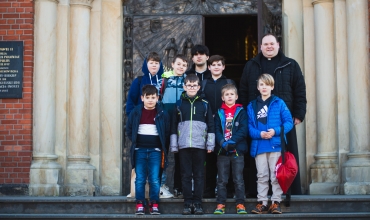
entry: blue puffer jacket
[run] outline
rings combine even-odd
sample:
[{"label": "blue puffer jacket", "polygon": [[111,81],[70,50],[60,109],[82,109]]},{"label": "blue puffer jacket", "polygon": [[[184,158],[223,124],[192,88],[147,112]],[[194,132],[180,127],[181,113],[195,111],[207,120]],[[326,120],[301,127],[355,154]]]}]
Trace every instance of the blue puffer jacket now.
[{"label": "blue puffer jacket", "polygon": [[158,72],[154,76],[150,74],[150,73],[147,66],[147,60],[145,59],[143,63],[142,68],[143,75],[141,79],[141,83],[139,85],[139,81],[138,78],[135,78],[132,83],[129,90],[126,103],[126,115],[128,116],[130,113],[137,105],[142,104],[141,97],[141,90],[144,85],[150,84],[156,86],[159,92],[161,87],[162,82],[162,78],[161,76],[163,73],[163,65],[161,61],[160,63],[160,67]]},{"label": "blue puffer jacket", "polygon": [[[167,112],[163,110],[159,104],[156,105],[157,114],[155,118],[155,122],[161,143],[161,148],[164,153],[164,157],[162,163],[165,163],[163,168],[167,167],[168,163],[167,158],[168,151],[166,147],[169,143],[170,127],[170,117]],[[142,114],[143,104],[138,104],[140,105],[136,106],[129,116],[126,125],[126,132],[128,137],[132,143],[130,150],[131,162],[132,168],[135,168],[135,161],[134,156],[136,145],[136,143],[141,116]]]},{"label": "blue puffer jacket", "polygon": [[[235,147],[236,150],[239,155],[244,155],[248,149],[248,145],[246,140],[248,133],[248,117],[242,106],[236,108],[236,109],[232,123],[232,136],[230,140],[236,142]],[[225,140],[225,126],[226,120],[224,110],[220,108],[215,116],[216,143],[215,151],[214,152],[218,155],[226,155],[227,152],[221,147]]]},{"label": "blue puffer jacket", "polygon": [[[274,150],[270,151],[274,153],[277,149],[281,148],[281,143],[280,136],[281,126],[284,126],[284,134],[288,133],[292,129],[293,125],[293,121],[292,116],[289,110],[284,101],[276,96],[272,95],[272,97],[268,108],[267,125],[268,130],[271,128],[275,130],[275,134],[270,140],[271,150],[274,146]],[[253,100],[248,106],[247,109],[248,115],[248,119],[249,133],[252,139],[251,148],[250,153],[252,157],[256,157],[257,153],[262,151],[258,149],[259,141],[262,140],[261,136],[261,132],[258,128],[258,123],[256,114],[257,110],[257,100]],[[269,152],[268,150],[264,149],[263,152]]]}]

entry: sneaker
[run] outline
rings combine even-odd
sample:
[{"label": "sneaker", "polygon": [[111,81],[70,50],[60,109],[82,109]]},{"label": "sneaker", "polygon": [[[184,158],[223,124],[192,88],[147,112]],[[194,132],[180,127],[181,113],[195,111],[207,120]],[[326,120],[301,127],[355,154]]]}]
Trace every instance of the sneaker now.
[{"label": "sneaker", "polygon": [[214,214],[224,214],[225,212],[225,205],[223,204],[218,204],[214,212]]},{"label": "sneaker", "polygon": [[203,215],[204,213],[202,207],[203,206],[199,203],[195,203],[194,206],[194,214],[199,215]]},{"label": "sneaker", "polygon": [[183,197],[182,191],[178,189],[174,189],[174,197],[177,198],[182,199]]},{"label": "sneaker", "polygon": [[184,208],[182,214],[183,215],[190,215],[191,213],[191,205],[189,204],[184,204]]},{"label": "sneaker", "polygon": [[150,205],[150,214],[153,215],[158,215],[160,214],[158,206],[158,203],[154,202],[153,201]]},{"label": "sneaker", "polygon": [[168,186],[164,185],[160,187],[160,198],[173,198],[174,196],[169,190]]},{"label": "sneaker", "polygon": [[256,214],[258,214],[267,213],[268,209],[265,205],[262,204],[262,202],[259,202],[253,210],[251,210],[251,213]]},{"label": "sneaker", "polygon": [[238,204],[236,207],[237,214],[247,214],[247,212],[244,205],[242,204]]},{"label": "sneaker", "polygon": [[276,201],[272,203],[268,211],[270,212],[268,213],[277,214],[282,214],[280,206],[280,203]]},{"label": "sneaker", "polygon": [[144,215],[145,213],[145,208],[142,202],[140,201],[138,201],[136,205],[136,210],[135,214],[138,215]]}]

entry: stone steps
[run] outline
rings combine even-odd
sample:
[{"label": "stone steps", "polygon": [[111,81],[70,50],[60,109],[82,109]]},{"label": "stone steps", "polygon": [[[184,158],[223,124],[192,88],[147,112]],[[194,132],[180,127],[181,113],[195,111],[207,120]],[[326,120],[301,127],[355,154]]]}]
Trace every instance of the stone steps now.
[{"label": "stone steps", "polygon": [[[266,214],[260,215],[239,215],[235,214],[235,199],[228,199],[226,203],[226,214],[216,216],[212,214],[216,205],[216,199],[203,199],[204,216],[185,216],[181,215],[183,204],[183,199],[161,199],[160,208],[162,215],[158,216],[145,215],[143,216],[135,216],[135,199],[120,196],[82,197],[0,197],[0,219],[50,219],[54,218],[77,219],[85,218],[92,219],[97,219],[112,218],[117,219],[140,218],[161,219],[165,218],[170,219],[178,218],[207,219],[222,218],[233,219],[248,218],[277,219],[316,219],[320,218],[351,219],[370,219],[370,195],[356,195],[352,196],[346,195],[322,195],[318,196],[308,195],[292,196],[291,207],[286,207],[283,201],[281,207],[283,214],[279,215]],[[245,199],[245,203],[248,213],[256,204],[256,199]]]}]

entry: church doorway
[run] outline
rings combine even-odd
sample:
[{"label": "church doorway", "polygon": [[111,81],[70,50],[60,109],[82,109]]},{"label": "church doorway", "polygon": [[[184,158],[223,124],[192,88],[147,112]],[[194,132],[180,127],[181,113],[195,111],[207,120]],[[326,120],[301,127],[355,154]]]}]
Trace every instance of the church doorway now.
[{"label": "church doorway", "polygon": [[252,58],[258,53],[258,36],[257,15],[236,15],[234,16],[206,16],[204,19],[204,40],[204,44],[210,49],[210,55],[222,55],[226,61],[226,67],[223,73],[227,78],[233,79],[238,86],[245,63]]}]

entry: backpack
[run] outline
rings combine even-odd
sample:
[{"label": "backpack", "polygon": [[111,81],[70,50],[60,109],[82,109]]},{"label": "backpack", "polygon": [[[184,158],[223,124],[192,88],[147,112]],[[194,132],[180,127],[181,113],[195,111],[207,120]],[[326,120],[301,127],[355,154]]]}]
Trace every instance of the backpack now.
[{"label": "backpack", "polygon": [[[203,94],[204,92],[204,90],[208,80],[206,79],[202,81],[201,89],[203,90],[201,90]],[[233,84],[234,86],[234,84],[233,80],[229,79],[226,79],[228,85],[229,84]]]}]

